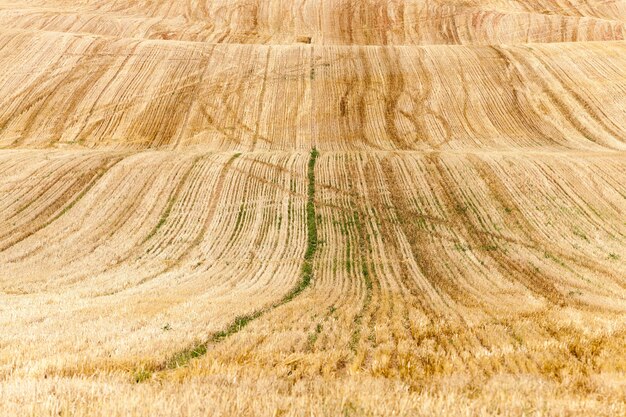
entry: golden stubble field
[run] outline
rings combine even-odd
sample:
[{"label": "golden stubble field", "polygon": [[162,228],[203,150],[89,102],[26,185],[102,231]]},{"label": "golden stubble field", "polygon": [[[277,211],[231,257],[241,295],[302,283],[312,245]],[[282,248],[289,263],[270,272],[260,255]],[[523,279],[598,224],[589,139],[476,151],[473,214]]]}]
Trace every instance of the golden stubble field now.
[{"label": "golden stubble field", "polygon": [[131,0],[0,0],[0,414],[26,416],[379,416],[501,415],[506,416],[626,416],[626,41],[626,3],[622,0],[223,0],[219,1]]}]

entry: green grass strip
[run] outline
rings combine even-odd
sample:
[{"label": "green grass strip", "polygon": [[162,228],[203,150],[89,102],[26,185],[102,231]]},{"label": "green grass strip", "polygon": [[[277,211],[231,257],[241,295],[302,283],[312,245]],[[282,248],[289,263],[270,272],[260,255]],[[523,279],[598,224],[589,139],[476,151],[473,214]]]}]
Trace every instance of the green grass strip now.
[{"label": "green grass strip", "polygon": [[[207,341],[198,343],[174,355],[154,371],[173,369],[184,366],[189,363],[192,359],[200,357],[206,354],[210,344],[218,343],[246,327],[249,323],[274,309],[291,301],[309,287],[314,277],[313,261],[318,246],[317,223],[315,207],[315,165],[319,153],[314,147],[310,154],[307,173],[308,182],[306,211],[307,233],[307,245],[300,273],[300,279],[293,288],[278,301],[263,309],[244,315],[236,317],[226,328],[212,334]],[[135,381],[140,382],[149,379],[146,369],[141,369],[135,375]]]}]

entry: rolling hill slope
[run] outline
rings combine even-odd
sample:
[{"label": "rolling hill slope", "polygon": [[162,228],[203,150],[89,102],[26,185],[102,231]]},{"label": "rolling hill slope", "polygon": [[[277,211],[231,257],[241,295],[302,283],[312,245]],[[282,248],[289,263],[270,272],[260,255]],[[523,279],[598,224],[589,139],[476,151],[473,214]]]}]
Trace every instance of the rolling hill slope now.
[{"label": "rolling hill slope", "polygon": [[110,1],[0,1],[0,415],[105,415],[626,415],[626,15],[624,1],[351,1]]}]

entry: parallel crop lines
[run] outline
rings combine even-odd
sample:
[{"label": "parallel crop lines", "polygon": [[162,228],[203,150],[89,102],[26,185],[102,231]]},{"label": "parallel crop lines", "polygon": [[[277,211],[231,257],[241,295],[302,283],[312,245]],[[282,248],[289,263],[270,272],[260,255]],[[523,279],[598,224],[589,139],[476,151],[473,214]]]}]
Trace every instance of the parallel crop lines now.
[{"label": "parallel crop lines", "polygon": [[286,415],[626,415],[626,222],[626,6],[621,0],[297,0],[158,0],[0,0],[0,415]]},{"label": "parallel crop lines", "polygon": [[[443,151],[534,149],[624,150],[624,130],[620,117],[626,89],[623,54],[612,53],[623,48],[623,44],[577,43],[495,47],[480,46],[428,47],[207,45],[194,43],[165,44],[152,41],[132,41],[91,38],[78,42],[64,34],[49,34],[35,44],[27,34],[1,33],[3,39],[15,38],[14,57],[5,63],[7,80],[0,88],[6,104],[0,116],[0,144],[5,147],[82,146],[133,149],[205,146],[220,150],[309,150],[315,142],[320,150],[418,150],[439,149]],[[24,75],[35,60],[27,54],[32,49],[46,49],[60,43],[67,50],[43,61],[46,68],[30,76]],[[73,79],[52,85],[44,76],[62,71]],[[44,119],[51,109],[70,112],[75,117]],[[583,52],[591,58],[582,62],[577,58]],[[64,98],[71,92],[72,100]]]},{"label": "parallel crop lines", "polygon": [[212,1],[202,7],[188,8],[186,2],[167,2],[155,7],[147,6],[144,1],[125,2],[124,6],[113,2],[91,2],[79,5],[63,1],[29,2],[28,6],[6,2],[0,3],[0,23],[11,27],[31,30],[79,33],[161,40],[176,40],[217,43],[274,44],[308,41],[324,44],[372,44],[379,45],[466,44],[593,41],[624,39],[626,32],[623,3],[619,2],[568,2],[555,7],[553,2],[530,2],[524,1],[455,3],[442,1],[414,2],[404,0],[359,2],[340,0],[325,1],[311,0],[295,3],[283,0],[246,0],[236,5],[242,13],[230,12],[222,1]]},{"label": "parallel crop lines", "polygon": [[[60,274],[55,286],[60,290],[88,294],[90,286],[95,286],[95,295],[103,294],[101,290],[123,285],[124,293],[105,291],[106,297],[97,297],[87,303],[96,312],[113,301],[113,294],[120,299],[131,299],[138,291],[137,285],[141,285],[144,298],[161,300],[153,313],[148,313],[141,304],[127,304],[125,315],[143,311],[143,317],[148,317],[168,309],[174,313],[178,308],[187,309],[194,297],[197,308],[225,296],[235,289],[256,299],[259,309],[268,302],[279,305],[298,295],[311,281],[310,264],[312,253],[307,253],[307,267],[301,279],[297,277],[297,266],[302,255],[291,242],[297,242],[305,231],[291,231],[292,227],[303,221],[303,215],[289,210],[295,203],[292,199],[305,199],[299,186],[290,192],[291,170],[297,168],[298,158],[290,162],[284,158],[263,160],[262,155],[245,157],[249,165],[259,167],[260,171],[251,170],[252,176],[246,180],[248,169],[236,176],[242,178],[245,184],[232,183],[225,177],[222,185],[199,180],[198,176],[217,175],[201,168],[213,166],[201,159],[187,160],[186,168],[178,169],[178,181],[167,181],[184,189],[146,194],[165,202],[167,195],[178,195],[170,207],[161,205],[161,211],[150,217],[154,223],[151,228],[142,227],[144,234],[137,236],[135,242],[147,252],[143,254],[130,245],[130,255],[113,265],[111,270],[94,270],[96,277],[72,273],[69,265],[64,265],[64,260],[75,265],[77,254],[72,251],[54,258],[57,270],[51,274]],[[237,210],[232,210],[222,222],[208,217],[204,221],[211,225],[205,230],[198,228],[199,218],[187,217],[200,209],[199,203],[206,200],[215,208],[221,199],[220,208],[241,207],[240,198],[248,198],[247,209],[250,213],[236,232],[232,228],[237,218]],[[212,187],[250,190],[251,194],[238,195],[230,193],[234,201],[221,192],[206,194],[197,187]],[[219,243],[219,236],[224,236],[225,241],[243,241],[214,254],[210,248],[215,240]],[[286,218],[277,225],[278,218],[272,214],[274,207],[271,201],[281,201],[278,195],[283,195],[282,211]],[[236,162],[239,155],[222,156],[223,174],[229,174],[229,165]],[[243,268],[233,275],[228,263],[241,261]],[[137,173],[166,165],[156,160],[154,165],[144,165]],[[85,198],[97,201],[102,197],[92,194],[101,192],[96,188],[90,190]],[[144,278],[139,280],[130,279],[132,270],[141,271]],[[145,272],[155,271],[150,285],[146,286]],[[103,256],[98,247],[98,252],[79,262],[87,264],[96,255]],[[146,233],[150,234],[161,223],[160,227],[149,240],[145,240]],[[117,167],[110,175],[122,174],[124,167]],[[198,317],[191,322],[197,331],[201,328],[197,322]],[[232,227],[224,230],[214,229],[219,224]],[[274,276],[285,277],[287,282],[272,280]],[[75,206],[72,211],[88,209],[88,206]],[[28,263],[32,258],[27,254],[20,262]],[[148,251],[157,242],[158,253]],[[268,282],[279,286],[268,291]],[[210,287],[206,287],[208,277],[213,277]],[[161,260],[166,262],[159,269],[155,268]],[[174,264],[167,264],[171,257],[178,261]],[[114,239],[119,232],[113,231],[109,237]],[[97,369],[97,363],[92,363],[88,369]],[[267,238],[259,242],[258,237],[265,234]],[[26,270],[13,267],[13,273]],[[268,191],[276,197],[268,200]],[[165,221],[162,214],[170,209]],[[245,254],[238,248],[248,248]],[[189,203],[189,208],[178,207]],[[292,291],[279,289],[293,287]],[[126,228],[123,221],[118,227]],[[37,282],[30,278],[31,286]],[[70,228],[63,233],[72,233]],[[96,228],[90,233],[99,233]],[[225,305],[231,304],[224,298]]]},{"label": "parallel crop lines", "polygon": [[[621,283],[609,284],[612,289],[585,286],[576,270],[546,257],[540,249],[506,238],[511,231],[495,219],[510,214],[499,205],[472,209],[473,192],[490,193],[489,188],[470,185],[477,175],[478,161],[463,166],[457,157],[441,158],[441,165],[451,172],[446,186],[453,194],[439,186],[432,190],[442,203],[444,212],[427,211],[414,219],[406,211],[412,204],[402,201],[389,182],[410,182],[421,177],[414,172],[430,163],[419,154],[373,156],[323,153],[320,162],[319,196],[321,252],[315,264],[318,278],[312,288],[289,309],[272,312],[273,319],[262,319],[244,330],[233,342],[212,353],[210,361],[194,364],[189,372],[193,375],[206,373],[205,366],[228,366],[238,352],[249,352],[237,369],[251,363],[265,367],[289,370],[290,378],[299,378],[316,368],[321,374],[341,372],[349,368],[388,376],[395,375],[413,384],[428,376],[447,375],[461,368],[481,379],[502,371],[542,373],[557,360],[561,369],[577,369],[580,360],[573,353],[561,350],[563,335],[555,329],[554,313],[549,311],[561,303],[551,289],[542,287],[539,282],[559,270],[559,292],[581,310],[578,314],[601,309],[611,317],[613,306],[599,307],[596,300],[608,297],[623,298]],[[431,314],[446,311],[432,299],[422,297],[423,290],[411,292],[417,274],[401,271],[407,255],[412,263],[418,257],[435,256],[456,277],[461,289],[476,300],[447,298],[447,306],[458,314],[457,319]],[[449,225],[450,231],[467,229],[472,233],[493,237],[493,248],[482,239],[472,240],[462,231],[463,246],[441,227],[441,234],[420,243],[434,255],[403,253],[389,242],[395,234],[411,236],[415,229],[433,221]],[[372,200],[374,188],[386,186],[395,198],[376,204]],[[371,208],[359,213],[360,225],[351,218],[336,215],[354,210],[355,204],[366,204]],[[518,187],[532,178],[520,170],[521,177],[507,180],[507,187]],[[341,178],[342,170],[358,185],[351,193],[338,190],[350,190]],[[437,293],[432,271],[423,271],[432,295]],[[369,295],[361,260],[363,256],[373,283]],[[529,272],[528,277],[497,267],[502,264]],[[577,172],[568,177],[582,182],[592,174]],[[518,157],[512,160],[513,166],[527,167],[529,160]],[[520,323],[513,323],[507,318],[511,311],[519,311]],[[282,345],[278,358],[270,353],[277,342]],[[275,323],[289,323],[291,331],[279,330]],[[586,271],[584,275],[610,277],[598,271]],[[369,246],[380,239],[385,243],[385,253],[380,253],[381,245]],[[481,164],[495,167],[498,160],[485,159]],[[450,296],[451,288],[443,286],[438,293]],[[566,242],[555,240],[552,245],[563,250]],[[427,347],[434,341],[439,345],[442,353]],[[483,201],[499,201],[494,196],[482,195]],[[441,175],[431,172],[426,184]],[[348,246],[349,266],[342,253]],[[523,217],[536,216],[537,207]],[[581,329],[575,327],[570,330],[581,337]],[[267,335],[269,327],[277,330],[276,335]],[[614,349],[618,345],[609,344],[600,349]],[[342,237],[349,240],[339,245],[336,239]],[[547,333],[552,342],[542,345]],[[340,253],[328,252],[330,248],[342,249]],[[344,205],[344,210],[334,211],[337,205]],[[557,195],[552,190],[546,201]],[[420,192],[420,187],[406,187]],[[533,306],[541,308],[532,314]],[[550,346],[548,354],[542,346]],[[529,269],[535,262],[538,269]],[[334,194],[340,199],[329,199]]]}]

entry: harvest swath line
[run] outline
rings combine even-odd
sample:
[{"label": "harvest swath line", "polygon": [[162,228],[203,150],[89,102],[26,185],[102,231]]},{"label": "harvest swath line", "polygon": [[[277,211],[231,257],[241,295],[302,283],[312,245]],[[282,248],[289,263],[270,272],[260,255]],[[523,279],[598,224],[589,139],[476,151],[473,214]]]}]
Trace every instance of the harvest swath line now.
[{"label": "harvest swath line", "polygon": [[[123,161],[124,157],[116,157],[113,163],[108,163],[103,169],[102,167],[98,168],[92,178],[88,181],[87,185],[58,212],[51,218],[35,228],[31,230],[9,243],[0,248],[0,253],[10,248],[26,239],[35,233],[49,226],[64,215],[82,199],[111,168],[120,162]],[[28,207],[28,205],[19,210],[22,211]]]},{"label": "harvest swath line", "polygon": [[138,417],[147,415],[180,417],[433,416],[626,416],[626,40],[625,0],[212,0],[0,0],[0,416]]},{"label": "harvest swath line", "polygon": [[[224,165],[218,179],[217,183],[213,192],[214,197],[207,209],[207,220],[192,242],[191,241],[184,251],[174,259],[168,259],[169,263],[165,268],[143,278],[134,284],[140,286],[172,270],[187,257],[192,248],[197,247],[206,233],[206,229],[213,218],[220,197],[223,191],[223,186],[224,180],[233,163],[241,154],[236,152]],[[116,263],[121,264],[135,255],[137,251],[144,249],[146,243],[152,239],[163,226],[165,226],[171,214],[173,207],[180,201],[182,189],[189,181],[192,173],[199,163],[206,155],[195,157],[190,166],[171,192],[166,205],[157,223],[136,248],[125,257],[118,260]],[[146,254],[163,247],[168,247],[162,241],[154,242],[145,251]],[[118,288],[117,290],[99,294],[99,296],[111,296],[124,290]],[[141,259],[141,255],[136,259]]]},{"label": "harvest swath line", "polygon": [[[309,287],[314,277],[313,260],[317,250],[318,242],[315,205],[315,163],[319,153],[315,148],[311,151],[307,169],[307,178],[308,182],[306,211],[307,243],[300,274],[300,279],[293,288],[278,301],[269,306],[250,313],[238,316],[224,329],[214,333],[205,341],[174,354],[171,358],[157,366],[151,368],[141,367],[136,370],[133,377],[136,383],[149,379],[153,373],[166,371],[185,366],[192,360],[206,354],[210,345],[218,343],[241,330],[254,320],[275,309],[291,301]],[[238,153],[231,161],[239,155]]]}]

